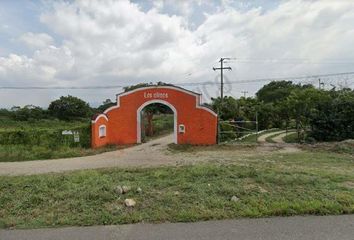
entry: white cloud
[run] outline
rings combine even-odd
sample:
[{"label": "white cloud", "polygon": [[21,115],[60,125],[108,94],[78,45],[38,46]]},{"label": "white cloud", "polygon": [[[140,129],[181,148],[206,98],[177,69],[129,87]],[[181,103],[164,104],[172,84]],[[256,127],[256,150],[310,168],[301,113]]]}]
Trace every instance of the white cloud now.
[{"label": "white cloud", "polygon": [[33,49],[41,49],[49,46],[53,44],[53,38],[49,35],[45,33],[36,33],[29,32],[25,33],[19,37],[19,41],[20,41],[29,47]]},{"label": "white cloud", "polygon": [[[181,1],[182,12],[179,16],[166,14],[162,10],[167,3],[163,2],[156,5],[150,10],[144,12],[138,4],[127,1],[89,1],[55,2],[51,9],[40,16],[41,22],[62,39],[55,45],[53,38],[46,33],[36,34],[29,32],[19,38],[35,52],[30,56],[22,56],[15,54],[0,58],[0,82],[4,85],[17,85],[22,84],[35,85],[33,82],[50,85],[127,85],[142,81],[188,82],[193,81],[212,81],[216,75],[211,69],[219,57],[236,57],[240,59],[231,65],[235,70],[226,74],[231,80],[275,76],[303,75],[322,72],[334,72],[351,70],[351,65],[335,64],[316,64],[331,59],[354,58],[354,47],[352,43],[354,36],[354,1],[306,1],[294,0],[283,2],[277,7],[266,11],[261,7],[240,11],[227,2],[227,7],[219,8],[216,12],[207,14],[203,23],[194,29],[190,28],[192,5]],[[235,86],[232,94],[239,94],[241,88],[247,87],[253,92],[258,86]],[[270,59],[306,59],[303,61],[261,61],[265,58]],[[98,94],[95,100],[110,97]],[[187,73],[191,73],[190,78],[186,79]]]}]

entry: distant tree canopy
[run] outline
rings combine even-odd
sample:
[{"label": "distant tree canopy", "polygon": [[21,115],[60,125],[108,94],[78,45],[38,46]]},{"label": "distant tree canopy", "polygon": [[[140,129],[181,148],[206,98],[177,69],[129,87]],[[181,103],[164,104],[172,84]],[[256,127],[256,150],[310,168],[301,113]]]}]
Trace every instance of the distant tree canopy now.
[{"label": "distant tree canopy", "polygon": [[317,89],[311,85],[305,85],[295,84],[290,81],[281,81],[277,82],[272,82],[263,86],[256,94],[256,98],[246,98],[242,97],[237,99],[225,95],[222,106],[220,98],[212,99],[212,107],[215,111],[219,111],[219,115],[222,120],[238,119],[247,120],[255,120],[256,112],[258,116],[259,129],[266,129],[274,127],[285,128],[289,127],[296,128],[300,139],[306,131],[312,137],[318,140],[323,141],[341,140],[350,138],[354,138],[354,91],[350,89],[344,89],[337,92],[334,88],[330,90]]},{"label": "distant tree canopy", "polygon": [[323,140],[328,141],[348,139],[354,139],[354,91],[347,89],[340,91],[333,91],[329,92],[331,97],[318,102],[316,107],[309,120],[311,125],[314,138]]},{"label": "distant tree canopy", "polygon": [[95,108],[95,112],[99,113],[103,113],[104,111],[110,107],[114,106],[118,103],[114,102],[112,102],[111,99],[106,99],[96,110]]},{"label": "distant tree canopy", "polygon": [[274,81],[268,84],[263,86],[256,94],[257,99],[266,103],[278,101],[281,101],[285,99],[290,95],[293,90],[298,89],[313,88],[313,86],[311,85],[306,85],[294,84],[290,81],[286,81],[285,80],[281,81]]},{"label": "distant tree canopy", "polygon": [[92,110],[89,105],[89,104],[82,100],[76,97],[70,96],[71,95],[67,96],[63,96],[59,99],[52,102],[50,104],[48,108],[49,114],[58,118],[58,119],[65,120],[70,120],[74,119],[87,118],[91,116],[92,114]]},{"label": "distant tree canopy", "polygon": [[40,107],[32,105],[27,105],[23,107],[15,106],[10,109],[12,110],[4,109],[0,109],[0,118],[5,118],[12,119],[16,121],[26,121],[37,120],[47,118],[49,117],[47,111],[43,109]]},{"label": "distant tree canopy", "polygon": [[[225,96],[222,102],[220,98],[213,98],[209,106],[219,113],[220,120],[244,120],[254,121],[257,114],[259,130],[276,127],[283,128],[295,128],[300,138],[305,134],[317,140],[324,141],[337,141],[350,138],[354,139],[354,91],[348,88],[337,90],[334,87],[330,90],[317,89],[311,85],[307,85],[295,84],[290,81],[275,81],[265,85],[256,93],[256,97],[242,97],[238,99],[229,96]],[[4,109],[0,109],[0,120],[12,119],[18,121],[29,121],[50,118],[57,118],[63,120],[76,120],[83,119],[87,120],[96,112],[102,112],[117,103],[107,99],[97,108],[93,109],[84,101],[76,97],[70,96],[63,96],[58,99],[50,103],[48,110],[32,105],[28,105],[23,107],[15,106],[10,110]],[[166,114],[173,113],[169,107],[160,103],[155,103],[147,106],[143,109],[144,118],[147,120],[147,135],[152,134],[152,120],[154,115],[159,114]],[[142,83],[123,88],[125,92],[143,87],[157,85],[150,83]],[[171,85],[161,82],[156,84],[162,86]]]},{"label": "distant tree canopy", "polygon": [[18,108],[17,110],[13,112],[12,116],[14,120],[23,121],[33,120],[37,120],[45,118],[47,118],[47,112],[40,107],[32,105],[26,105],[26,106],[22,108]]},{"label": "distant tree canopy", "polygon": [[130,91],[136,89],[144,87],[153,86],[171,86],[171,84],[166,83],[162,82],[158,82],[155,84],[151,82],[149,83],[139,83],[134,85],[128,86],[123,88],[124,92]]}]

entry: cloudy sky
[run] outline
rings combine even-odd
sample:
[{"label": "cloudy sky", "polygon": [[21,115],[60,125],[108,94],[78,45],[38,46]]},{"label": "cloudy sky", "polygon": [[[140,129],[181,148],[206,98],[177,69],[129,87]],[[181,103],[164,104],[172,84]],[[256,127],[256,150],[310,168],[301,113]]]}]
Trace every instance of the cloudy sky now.
[{"label": "cloudy sky", "polygon": [[[213,71],[211,67],[217,67],[219,57],[229,57],[233,58],[226,64],[234,69],[225,73],[227,81],[241,81],[247,79],[311,75],[354,71],[354,0],[327,0],[317,1],[303,0],[277,1],[257,0],[185,1],[181,0],[151,1],[89,1],[61,1],[1,0],[0,5],[0,87],[53,87],[124,86],[142,82],[154,82],[161,81],[176,84],[206,82],[217,82],[219,73]],[[52,89],[38,90],[0,89],[0,107],[22,106],[30,103],[45,107],[52,100],[62,95],[75,95],[95,105],[108,98],[112,99],[122,89],[113,87],[106,89]],[[254,83],[226,85],[226,94],[238,97],[244,89],[250,96],[265,82]],[[185,86],[192,90],[201,92],[207,97],[215,96],[218,90],[216,86],[201,86]],[[315,83],[317,79],[306,79]],[[344,79],[350,83],[351,79]]]}]

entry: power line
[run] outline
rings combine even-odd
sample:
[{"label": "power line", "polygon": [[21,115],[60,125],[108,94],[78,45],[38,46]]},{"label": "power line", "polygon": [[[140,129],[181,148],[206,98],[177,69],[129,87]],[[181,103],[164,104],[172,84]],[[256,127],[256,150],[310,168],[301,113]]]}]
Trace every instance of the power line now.
[{"label": "power line", "polygon": [[331,59],[323,59],[319,61],[314,61],[314,59],[304,58],[244,58],[240,57],[238,58],[229,60],[228,62],[247,63],[264,63],[285,64],[352,64],[354,63],[354,59],[343,58]]},{"label": "power line", "polygon": [[[320,74],[303,76],[277,77],[262,78],[252,79],[246,79],[235,81],[230,81],[223,84],[241,84],[245,83],[264,82],[270,81],[287,80],[297,80],[313,78],[326,77],[340,76],[347,75],[353,75],[354,73],[354,72],[344,72],[340,73]],[[205,85],[212,85],[216,83],[210,81],[209,82],[185,83],[178,83],[178,85],[185,86]]]},{"label": "power line", "polygon": [[46,87],[38,86],[23,86],[25,87],[17,86],[0,86],[0,89],[19,90],[58,90],[69,89],[76,90],[95,89],[103,89],[122,88],[126,86],[118,85],[109,85],[107,86],[89,86],[77,87],[71,86],[67,87],[61,86],[50,86]]},{"label": "power line", "polygon": [[[269,81],[288,80],[292,80],[313,79],[318,80],[318,78],[321,78],[321,81],[327,81],[326,77],[337,77],[341,76],[354,75],[354,72],[343,72],[339,73],[319,74],[308,75],[306,76],[299,76],[277,77],[260,78],[254,79],[243,79],[236,81],[223,82],[223,85],[230,84],[242,84],[246,83],[265,82]],[[130,85],[107,85],[105,86],[66,86],[68,87],[62,86],[4,86],[0,86],[0,89],[17,90],[66,90],[66,89],[70,90],[74,90],[107,89],[113,89],[122,88]],[[204,82],[193,82],[171,83],[166,83],[169,84],[179,86],[196,86],[215,85],[215,82],[209,81]]]}]

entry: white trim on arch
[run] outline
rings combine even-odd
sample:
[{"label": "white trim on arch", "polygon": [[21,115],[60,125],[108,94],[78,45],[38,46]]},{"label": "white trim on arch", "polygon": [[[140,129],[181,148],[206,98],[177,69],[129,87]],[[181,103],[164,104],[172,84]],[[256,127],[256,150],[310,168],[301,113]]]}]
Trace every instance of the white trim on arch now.
[{"label": "white trim on arch", "polygon": [[177,138],[177,115],[177,111],[175,107],[168,102],[160,99],[153,99],[142,104],[137,110],[137,143],[141,143],[141,112],[145,106],[155,103],[160,103],[165,105],[171,108],[174,113],[174,143],[176,144],[178,143]]},{"label": "white trim on arch", "polygon": [[98,115],[95,119],[90,122],[95,123],[98,121],[98,119],[102,117],[106,119],[106,121],[109,121],[107,116],[105,114],[102,114]]},{"label": "white trim on arch", "polygon": [[126,92],[121,93],[116,95],[116,99],[117,103],[116,105],[109,108],[104,111],[104,114],[106,114],[110,111],[112,110],[120,107],[120,97],[134,93],[138,91],[143,91],[143,90],[160,88],[161,89],[165,88],[166,89],[172,89],[178,91],[183,92],[190,95],[195,96],[196,100],[196,108],[205,110],[211,113],[212,115],[217,116],[217,114],[212,110],[206,107],[202,106],[201,105],[201,94],[197,93],[177,87],[173,86],[166,86],[160,85],[162,86],[150,86],[139,88]]}]

